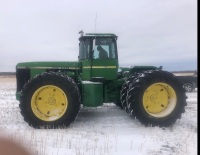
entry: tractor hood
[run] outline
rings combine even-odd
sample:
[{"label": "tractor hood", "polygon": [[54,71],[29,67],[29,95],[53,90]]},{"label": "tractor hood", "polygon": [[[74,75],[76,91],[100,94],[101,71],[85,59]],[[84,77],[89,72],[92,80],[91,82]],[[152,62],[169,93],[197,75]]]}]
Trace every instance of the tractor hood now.
[{"label": "tractor hood", "polygon": [[16,67],[16,69],[65,69],[76,70],[80,69],[80,62],[72,61],[68,62],[70,61],[64,62],[54,62],[48,61],[50,62],[28,62],[18,63]]}]

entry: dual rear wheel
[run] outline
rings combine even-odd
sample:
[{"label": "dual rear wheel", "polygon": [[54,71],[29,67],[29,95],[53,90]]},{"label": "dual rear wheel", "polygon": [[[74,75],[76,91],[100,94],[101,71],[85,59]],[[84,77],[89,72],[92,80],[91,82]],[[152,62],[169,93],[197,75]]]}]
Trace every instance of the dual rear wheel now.
[{"label": "dual rear wheel", "polygon": [[129,76],[122,87],[120,95],[121,97],[121,102],[124,109],[133,117],[134,117],[144,124],[154,126],[168,126],[172,124],[179,118],[180,118],[182,113],[184,113],[186,104],[186,99],[185,90],[184,90],[181,82],[169,72],[158,70],[151,70],[149,71],[144,71],[140,73],[136,73]]}]

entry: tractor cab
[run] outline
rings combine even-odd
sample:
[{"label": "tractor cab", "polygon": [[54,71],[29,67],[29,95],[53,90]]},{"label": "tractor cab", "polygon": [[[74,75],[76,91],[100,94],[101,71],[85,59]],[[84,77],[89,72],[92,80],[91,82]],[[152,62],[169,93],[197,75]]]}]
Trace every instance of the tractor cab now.
[{"label": "tractor cab", "polygon": [[117,37],[115,34],[106,34],[88,33],[84,34],[86,35],[82,35],[79,39],[80,43],[79,44],[79,61],[81,62],[82,66],[82,79],[85,80],[99,79],[108,80],[112,80],[116,79],[118,67],[117,45],[116,43]]}]

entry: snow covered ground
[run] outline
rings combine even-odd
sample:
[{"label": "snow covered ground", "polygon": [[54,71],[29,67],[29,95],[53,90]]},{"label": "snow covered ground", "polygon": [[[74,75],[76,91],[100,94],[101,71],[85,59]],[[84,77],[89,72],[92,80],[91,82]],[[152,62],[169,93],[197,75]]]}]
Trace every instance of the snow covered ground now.
[{"label": "snow covered ground", "polygon": [[18,106],[19,102],[15,99],[16,85],[15,78],[4,78],[0,77],[0,136],[5,136],[15,140],[21,141],[27,149],[32,150],[33,155],[197,155],[197,91],[192,93],[187,93],[188,97],[186,111],[182,116],[182,118],[175,123],[172,127],[165,128],[153,127],[146,127],[136,120],[132,118],[125,112],[111,103],[104,104],[103,106],[95,108],[82,108],[76,120],[69,128],[61,129],[34,129],[25,122],[22,117]]}]

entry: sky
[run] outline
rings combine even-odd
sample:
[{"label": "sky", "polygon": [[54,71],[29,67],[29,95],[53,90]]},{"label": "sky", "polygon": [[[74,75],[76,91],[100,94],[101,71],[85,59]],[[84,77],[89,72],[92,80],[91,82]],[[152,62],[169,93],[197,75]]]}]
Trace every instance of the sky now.
[{"label": "sky", "polygon": [[162,65],[164,70],[173,71],[197,70],[197,0],[122,0],[70,0],[0,0],[0,72],[4,72],[15,71],[16,64],[20,62],[37,61],[78,61],[78,53],[79,49],[78,45],[79,31],[82,30],[86,33],[115,33],[118,37],[118,54],[120,66],[124,66],[128,67],[138,65],[153,65],[158,67]]}]

